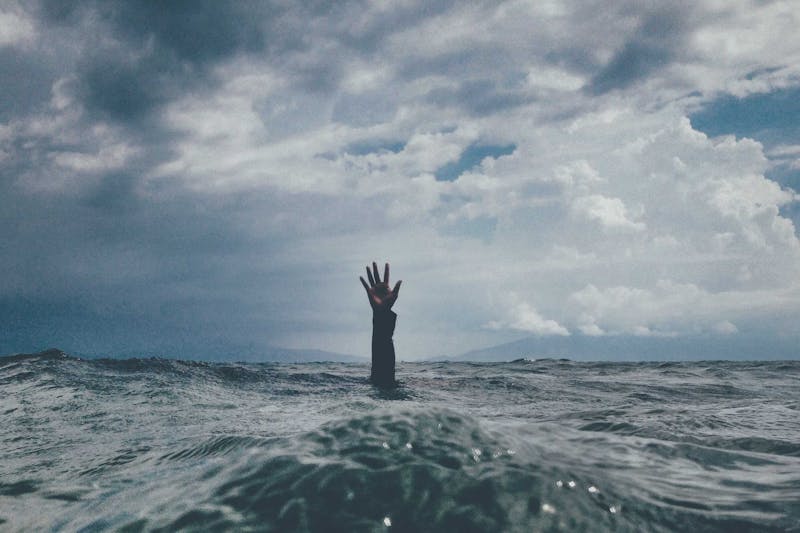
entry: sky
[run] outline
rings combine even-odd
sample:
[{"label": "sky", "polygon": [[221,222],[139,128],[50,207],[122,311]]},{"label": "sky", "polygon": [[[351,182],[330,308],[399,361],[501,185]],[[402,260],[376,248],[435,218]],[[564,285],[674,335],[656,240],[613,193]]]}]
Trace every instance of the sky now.
[{"label": "sky", "polygon": [[800,344],[800,38],[800,6],[794,1],[416,1],[266,2],[0,1],[0,354],[56,347],[86,354],[154,353],[182,357],[234,354],[273,347],[310,348],[368,356],[371,325],[369,305],[358,278],[370,262],[391,262],[392,281],[402,279],[395,344],[401,360],[454,354],[530,337],[585,341],[588,337],[701,338],[761,347],[753,358],[767,357],[776,345]]}]

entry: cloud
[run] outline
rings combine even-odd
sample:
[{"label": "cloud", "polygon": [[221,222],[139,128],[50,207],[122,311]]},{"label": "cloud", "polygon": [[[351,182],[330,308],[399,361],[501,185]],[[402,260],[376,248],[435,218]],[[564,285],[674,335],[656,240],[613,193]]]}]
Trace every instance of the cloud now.
[{"label": "cloud", "polygon": [[616,89],[624,89],[665,66],[679,55],[687,38],[686,21],[690,16],[684,5],[684,9],[679,8],[663,9],[654,13],[648,13],[638,21],[638,26],[635,32],[613,56],[609,62],[598,72],[593,77],[587,88],[591,94],[598,95]]},{"label": "cloud", "polygon": [[136,151],[124,144],[114,144],[116,145],[102,146],[97,154],[90,154],[73,151],[52,152],[49,154],[56,165],[72,171],[83,172],[90,172],[107,171],[122,168]]},{"label": "cloud", "polygon": [[0,47],[11,46],[18,46],[30,43],[35,37],[35,31],[33,22],[25,14],[21,8],[13,2],[8,2],[0,10]]},{"label": "cloud", "polygon": [[444,181],[452,181],[456,179],[464,172],[470,170],[482,162],[488,157],[495,159],[503,156],[512,154],[516,148],[513,144],[506,146],[497,146],[473,144],[464,150],[457,161],[448,163],[436,170],[435,175],[437,180]]},{"label": "cloud", "polygon": [[593,335],[608,334],[630,334],[640,336],[672,336],[689,334],[710,333],[729,335],[739,333],[739,329],[732,321],[720,317],[740,317],[753,307],[780,309],[784,303],[782,291],[749,291],[750,302],[743,299],[743,293],[738,291],[710,292],[694,284],[682,284],[667,280],[660,280],[650,289],[622,286],[609,287],[600,289],[591,284],[572,294],[569,299],[579,319],[579,329],[585,334]]},{"label": "cloud", "polygon": [[770,147],[784,139],[797,139],[800,135],[800,87],[766,87],[767,92],[757,92],[741,97],[727,95],[716,99],[690,116],[693,126],[714,136],[733,133],[751,138],[758,137]]},{"label": "cloud", "polygon": [[712,326],[712,330],[718,333],[727,335],[728,334],[733,334],[738,332],[738,328],[734,324],[729,321],[725,320],[717,323]]},{"label": "cloud", "polygon": [[635,222],[628,217],[628,211],[624,203],[618,198],[611,198],[601,195],[590,195],[576,198],[572,204],[572,208],[577,214],[599,222],[603,227],[613,229],[628,229],[636,231],[641,231],[645,229],[644,223]]},{"label": "cloud", "polygon": [[502,111],[510,110],[523,105],[531,100],[531,97],[526,95],[523,90],[515,88],[514,86],[506,87],[499,86],[494,80],[481,79],[464,81],[458,87],[438,88],[431,91],[428,95],[428,101],[437,106],[457,106],[476,116],[481,116]]},{"label": "cloud", "polygon": [[796,323],[800,253],[796,227],[794,99],[800,80],[800,44],[794,34],[798,15],[788,1],[758,4],[675,3],[656,9],[645,4],[530,3],[509,1],[496,4],[340,2],[334,5],[201,2],[163,5],[146,2],[43,2],[4,9],[0,62],[6,90],[0,108],[0,241],[0,304],[17,326],[0,340],[0,353],[41,343],[133,349],[138,345],[190,354],[199,345],[284,345],[366,354],[370,326],[357,278],[366,261],[389,259],[404,283],[397,342],[402,358],[463,351],[528,335],[726,335],[735,338],[800,337]]},{"label": "cloud", "polygon": [[515,306],[511,312],[511,317],[508,322],[502,322],[492,321],[488,322],[486,327],[493,329],[511,328],[512,329],[531,333],[535,335],[550,335],[569,336],[569,331],[554,320],[543,318],[535,308],[527,303],[523,302]]},{"label": "cloud", "polygon": [[[159,5],[148,2],[46,2],[40,4],[39,17],[52,32],[65,32],[80,48],[72,88],[88,112],[97,113],[100,117],[125,123],[140,121],[172,99],[188,91],[197,91],[216,84],[211,68],[239,54],[263,53],[270,45],[266,36],[272,37],[274,46],[293,48],[301,45],[278,29],[282,26],[274,20],[280,16],[280,11],[262,3],[223,4],[216,2],[193,2],[191,6],[180,3]],[[90,26],[98,37],[87,38],[83,30]],[[187,16],[186,9],[191,9],[191,16]]]}]

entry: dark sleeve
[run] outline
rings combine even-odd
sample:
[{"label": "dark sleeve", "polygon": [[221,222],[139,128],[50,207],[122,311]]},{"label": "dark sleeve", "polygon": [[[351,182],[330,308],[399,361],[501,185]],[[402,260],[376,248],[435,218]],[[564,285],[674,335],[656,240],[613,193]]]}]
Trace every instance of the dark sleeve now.
[{"label": "dark sleeve", "polygon": [[386,385],[390,386],[395,384],[395,353],[392,338],[395,327],[397,315],[391,311],[373,314],[372,355],[371,380],[377,385]]}]

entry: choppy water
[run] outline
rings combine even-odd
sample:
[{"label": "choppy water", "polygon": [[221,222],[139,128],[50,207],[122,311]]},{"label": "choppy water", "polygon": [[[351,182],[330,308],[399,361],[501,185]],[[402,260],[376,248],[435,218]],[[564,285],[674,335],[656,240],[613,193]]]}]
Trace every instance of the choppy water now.
[{"label": "choppy water", "polygon": [[440,363],[400,364],[401,387],[388,393],[367,383],[368,366],[348,364],[217,364],[164,360],[83,360],[54,353],[0,358],[0,530],[139,530],[214,529],[294,531],[604,531],[800,531],[800,362],[586,363],[552,360],[498,364]]}]

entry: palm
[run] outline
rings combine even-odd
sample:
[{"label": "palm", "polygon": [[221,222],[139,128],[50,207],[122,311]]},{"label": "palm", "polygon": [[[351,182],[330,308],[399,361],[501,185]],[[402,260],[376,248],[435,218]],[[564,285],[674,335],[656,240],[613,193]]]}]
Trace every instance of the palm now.
[{"label": "palm", "polygon": [[390,308],[396,300],[397,296],[389,287],[387,283],[381,283],[367,289],[369,299],[373,308]]},{"label": "palm", "polygon": [[372,270],[367,266],[367,276],[370,284],[362,277],[360,279],[367,293],[370,304],[374,311],[385,311],[391,309],[397,299],[402,281],[398,281],[392,290],[389,285],[389,264],[386,262],[384,273],[384,279],[381,281],[378,271],[377,265],[373,261]]}]

